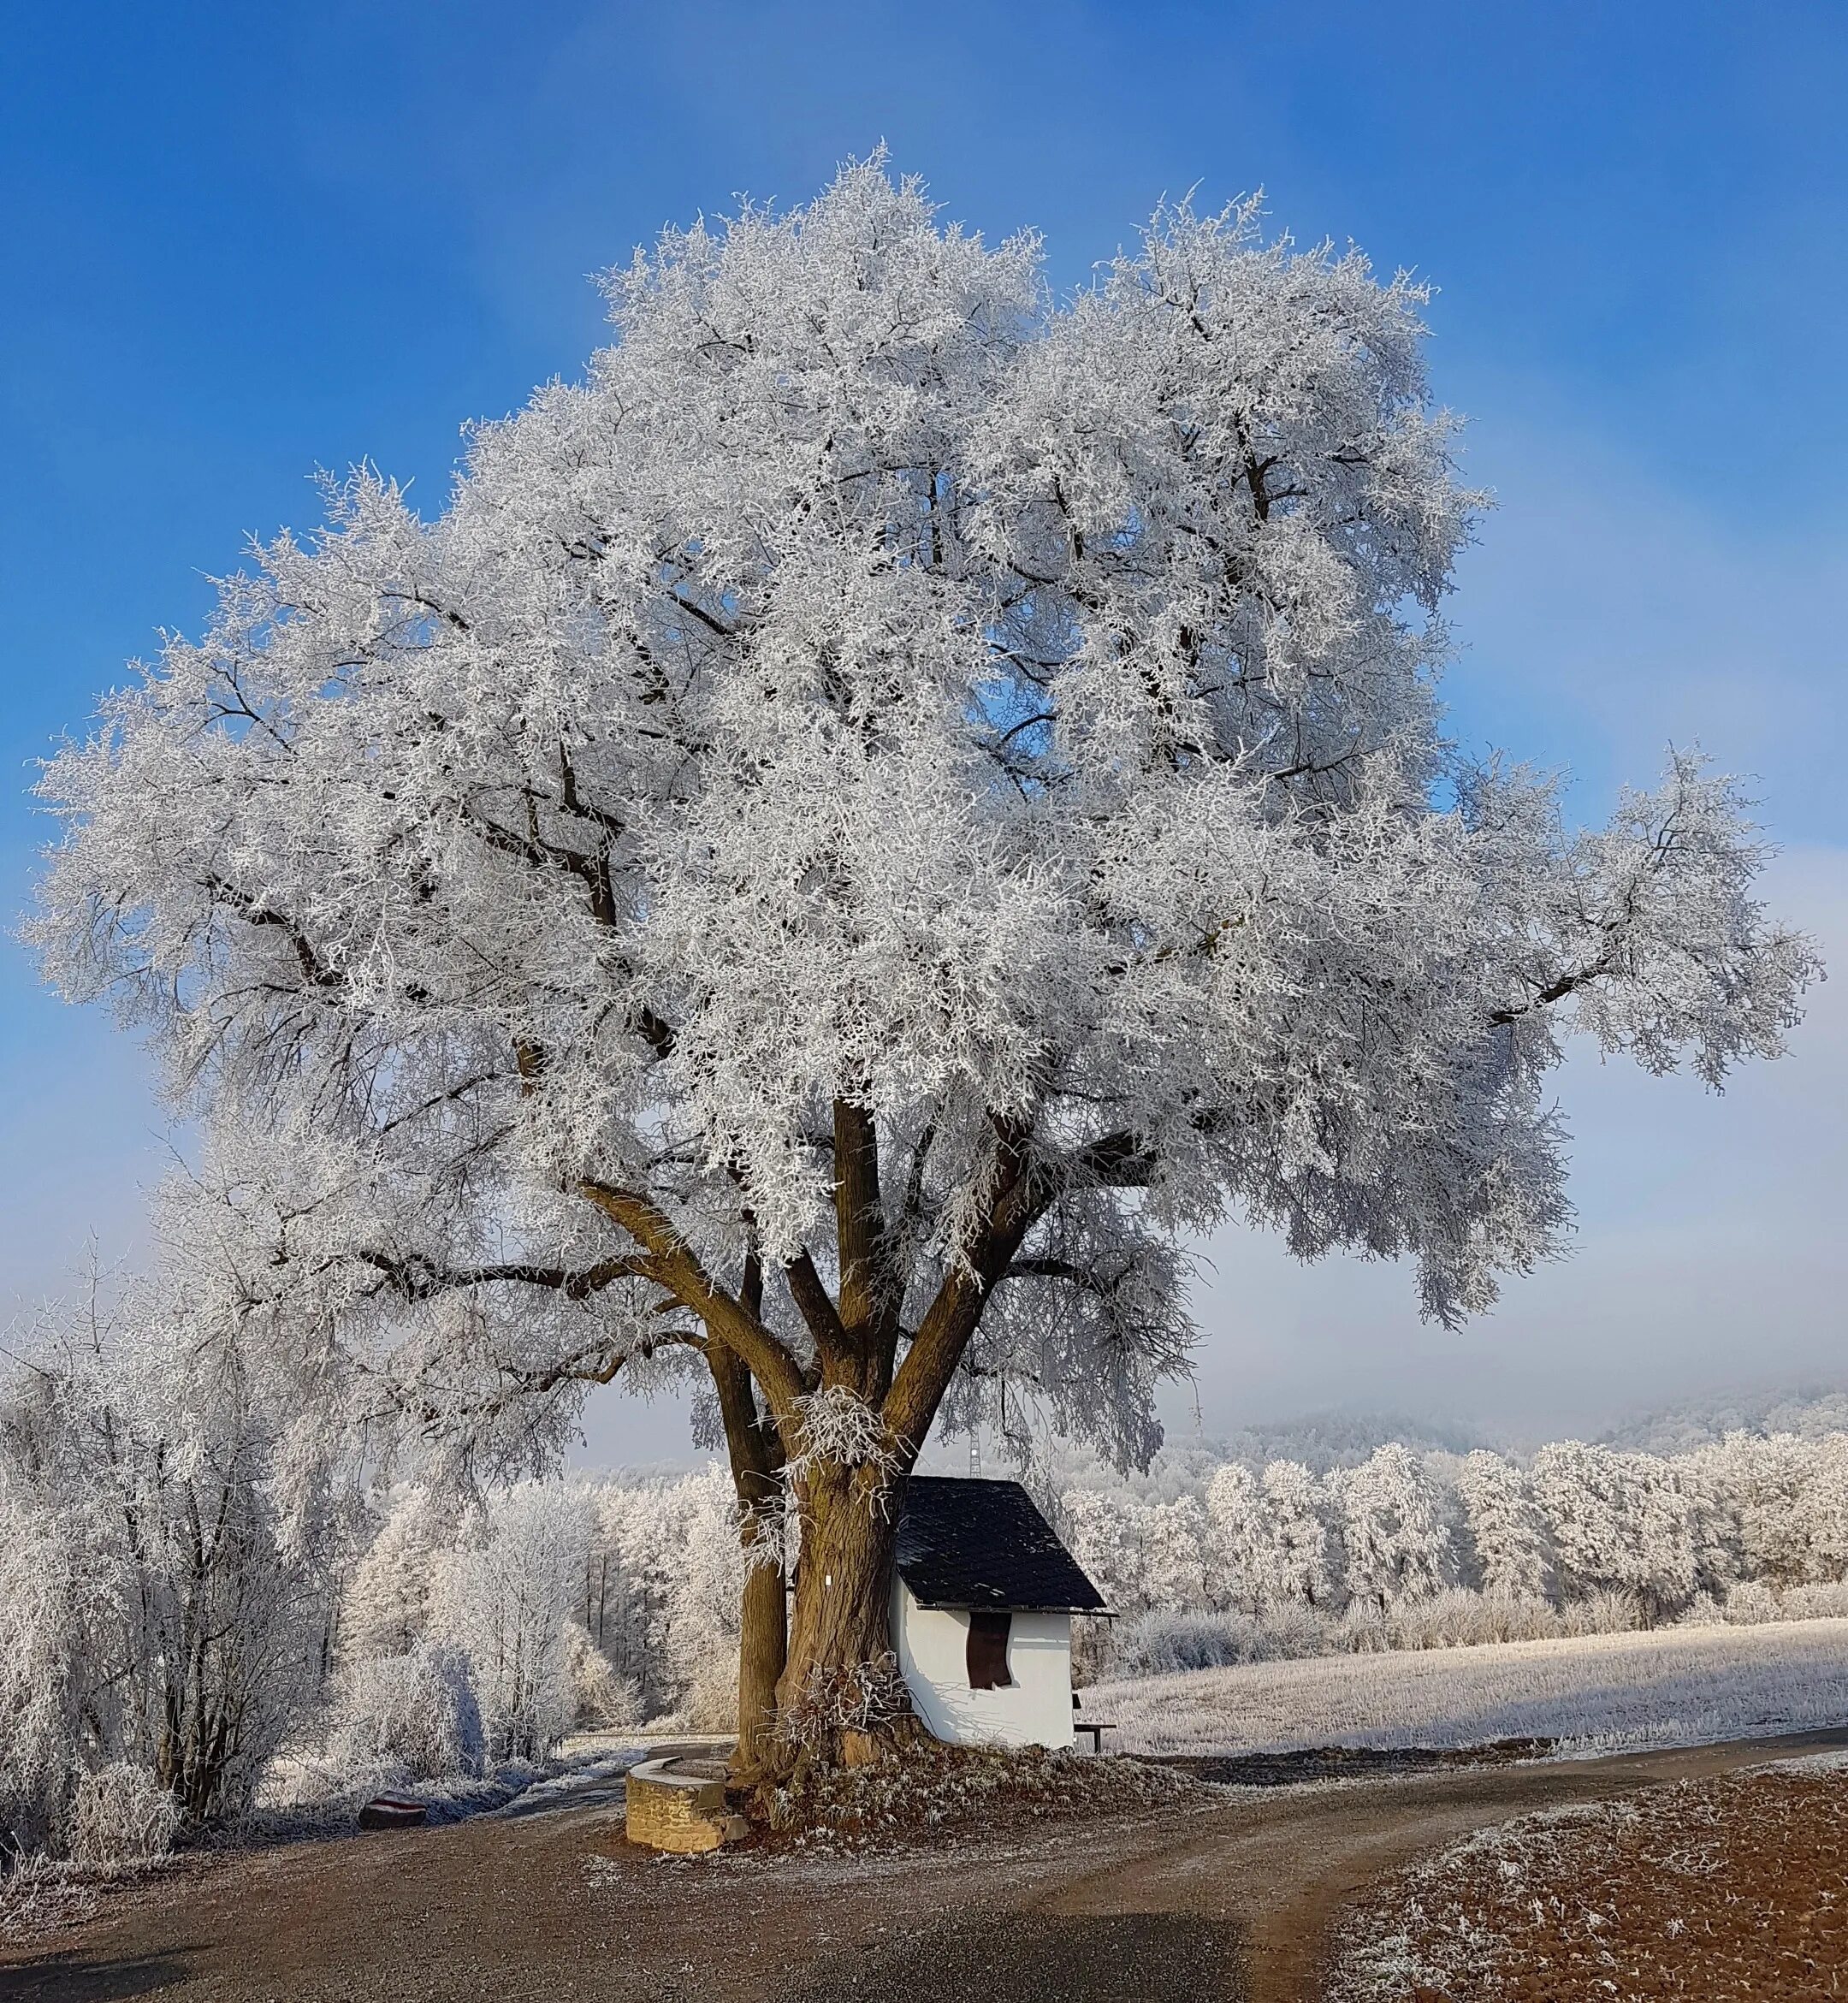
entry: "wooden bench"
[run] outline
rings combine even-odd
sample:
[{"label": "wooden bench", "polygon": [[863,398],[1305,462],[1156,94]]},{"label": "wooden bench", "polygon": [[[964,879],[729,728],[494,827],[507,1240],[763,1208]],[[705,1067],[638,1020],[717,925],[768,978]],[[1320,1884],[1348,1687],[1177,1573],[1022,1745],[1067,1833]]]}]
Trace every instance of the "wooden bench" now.
[{"label": "wooden bench", "polygon": [[1101,1755],[1101,1736],[1104,1732],[1118,1728],[1114,1723],[1081,1719],[1074,1719],[1074,1734],[1088,1733],[1092,1738],[1093,1755]]}]

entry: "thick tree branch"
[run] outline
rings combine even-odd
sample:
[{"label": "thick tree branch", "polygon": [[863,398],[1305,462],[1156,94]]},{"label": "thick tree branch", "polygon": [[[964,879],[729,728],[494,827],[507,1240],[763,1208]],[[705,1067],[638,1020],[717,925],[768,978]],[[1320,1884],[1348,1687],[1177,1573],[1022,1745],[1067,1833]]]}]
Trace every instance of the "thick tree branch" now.
[{"label": "thick tree branch", "polygon": [[652,1274],[746,1363],[779,1417],[791,1413],[806,1389],[798,1362],[761,1320],[714,1282],[678,1229],[656,1205],[637,1193],[587,1180],[578,1183],[579,1194],[594,1204],[652,1255]]},{"label": "thick tree branch", "polygon": [[842,1097],[833,1102],[834,1191],[839,1274],[839,1318],[850,1340],[862,1348],[871,1341],[891,1299],[885,1226],[881,1201],[877,1129],[871,1113]]},{"label": "thick tree branch", "polygon": [[881,1410],[889,1431],[913,1456],[920,1449],[992,1293],[1018,1253],[1022,1242],[1051,1203],[1056,1189],[1034,1161],[1030,1131],[1018,1123],[997,1119],[992,1186],[994,1191],[985,1224],[962,1259],[952,1264],[893,1379]]}]

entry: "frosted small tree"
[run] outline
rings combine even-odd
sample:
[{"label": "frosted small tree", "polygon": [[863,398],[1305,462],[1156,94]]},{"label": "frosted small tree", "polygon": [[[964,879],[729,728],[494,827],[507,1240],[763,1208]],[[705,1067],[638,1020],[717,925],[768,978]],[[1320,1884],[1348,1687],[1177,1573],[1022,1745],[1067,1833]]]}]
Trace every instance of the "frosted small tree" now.
[{"label": "frosted small tree", "polygon": [[1684,1483],[1677,1463],[1658,1455],[1627,1455],[1631,1493],[1630,1513],[1638,1556],[1633,1582],[1650,1620],[1660,1619],[1684,1609],[1700,1583],[1700,1507]]},{"label": "frosted small tree", "polygon": [[450,1555],[434,1596],[434,1632],[459,1647],[468,1658],[489,1754],[495,1760],[544,1758],[573,1721],[572,1633],[594,1517],[582,1490],[558,1484],[528,1482],[495,1501],[485,1538]]},{"label": "frosted small tree", "polygon": [[1548,1443],[1536,1454],[1531,1472],[1532,1492],[1544,1515],[1555,1555],[1562,1597],[1582,1597],[1594,1591],[1622,1589],[1633,1568],[1627,1514],[1630,1505],[1623,1459],[1608,1449],[1573,1441]]},{"label": "frosted small tree", "polygon": [[1065,1539],[1075,1558],[1104,1597],[1107,1607],[1121,1615],[1146,1610],[1153,1603],[1148,1597],[1143,1565],[1145,1506],[1131,1495],[1106,1489],[1086,1488],[1069,1491],[1063,1496],[1060,1512]]},{"label": "frosted small tree", "polygon": [[1234,1461],[1216,1468],[1208,1484],[1205,1501],[1207,1524],[1208,1597],[1217,1609],[1255,1612],[1263,1600],[1270,1539],[1266,1509],[1251,1468]]},{"label": "frosted small tree", "polygon": [[1204,1508],[1198,1497],[1184,1495],[1149,1508],[1145,1523],[1144,1560],[1146,1593],[1152,1603],[1158,1607],[1189,1610],[1203,1609],[1207,1603],[1207,1524]]},{"label": "frosted small tree", "polygon": [[[28,1579],[9,1583],[0,1633],[9,1658],[0,1672],[0,1794],[21,1798],[40,1841],[60,1834],[61,1797],[90,1769],[127,1763],[169,1794],[180,1816],[197,1825],[234,1817],[247,1805],[270,1757],[322,1692],[337,1566],[348,1540],[347,1509],[319,1427],[304,1425],[294,1385],[263,1345],[249,1342],[188,1234],[189,1217],[169,1212],[157,1220],[158,1255],[151,1271],[112,1286],[98,1275],[75,1301],[48,1309],[26,1360],[0,1380],[0,1524]],[[33,1799],[16,1775],[46,1776],[61,1718],[52,1791]],[[110,1782],[90,1805],[132,1797]]]},{"label": "frosted small tree", "polygon": [[1818,1440],[1813,1473],[1805,1490],[1805,1514],[1811,1526],[1809,1537],[1812,1567],[1818,1579],[1839,1580],[1848,1576],[1848,1433],[1836,1432]]},{"label": "frosted small tree", "polygon": [[1456,1487],[1464,1508],[1478,1579],[1484,1591],[1518,1599],[1544,1600],[1551,1597],[1554,1582],[1546,1520],[1521,1470],[1501,1455],[1484,1449],[1468,1453],[1456,1469]]},{"label": "frosted small tree", "polygon": [[691,1726],[722,1729],[736,1713],[738,1620],[746,1561],[737,1535],[736,1507],[729,1482],[716,1471],[687,1479],[666,1492],[663,1520],[672,1527],[673,1541],[667,1569],[666,1641],[668,1658],[683,1690],[679,1707]]},{"label": "frosted small tree", "polygon": [[21,1472],[6,1441],[0,1439],[0,1855],[37,1852],[55,1846],[63,1833],[78,1774],[86,1698],[82,1609],[107,1581],[90,1575],[61,1520],[57,1501]]},{"label": "frosted small tree", "polygon": [[1559,1130],[1543,1088],[1570,1026],[1661,1072],[1685,1059],[1708,1081],[1780,1047],[1814,957],[1752,901],[1762,850],[1732,787],[1685,756],[1597,833],[1568,828],[1553,783],[1451,750],[1433,686],[1447,650],[1440,607],[1473,508],[1421,372],[1421,288],[1330,251],[1262,240],[1256,209],[1168,209],[1089,291],[1051,299],[1032,237],[986,246],[873,161],[849,166],[811,207],[672,233],[608,283],[617,338],[585,374],[475,436],[449,503],[429,521],[370,471],[331,490],[326,530],[262,547],[199,640],[175,639],[48,773],[43,791],[66,823],[35,931],[50,975],[74,998],[110,998],[163,1048],[181,1095],[264,1158],[248,1278],[420,1427],[558,1440],[585,1384],[684,1366],[701,1376],[754,1540],[787,1485],[804,1526],[790,1628],[774,1564],[749,1568],[742,1627],[742,1761],[833,1743],[825,1696],[886,1666],[896,1494],[939,1413],[974,1419],[1011,1383],[1130,1459],[1154,1443],[1153,1389],[1187,1360],[1188,1236],[1231,1212],[1279,1228],[1305,1259],[1341,1246],[1419,1262],[1425,1311],[1452,1322],[1556,1247],[1566,1218]]},{"label": "frosted small tree", "polygon": [[1304,1464],[1286,1459],[1270,1461],[1264,1469],[1261,1484],[1270,1536],[1261,1586],[1261,1600],[1265,1608],[1326,1607],[1334,1601],[1339,1587],[1338,1552],[1332,1521],[1331,1500],[1324,1484],[1318,1483]]},{"label": "frosted small tree", "polygon": [[342,1652],[352,1660],[406,1655],[427,1633],[430,1624],[430,1597],[442,1562],[454,1544],[454,1521],[444,1522],[427,1488],[408,1483],[390,1498],[382,1523],[348,1580],[341,1600],[340,1626]]},{"label": "frosted small tree", "polygon": [[1383,1444],[1360,1466],[1344,1472],[1336,1482],[1346,1587],[1351,1601],[1382,1612],[1433,1595],[1456,1580],[1455,1554],[1441,1492],[1415,1455],[1400,1443]]}]

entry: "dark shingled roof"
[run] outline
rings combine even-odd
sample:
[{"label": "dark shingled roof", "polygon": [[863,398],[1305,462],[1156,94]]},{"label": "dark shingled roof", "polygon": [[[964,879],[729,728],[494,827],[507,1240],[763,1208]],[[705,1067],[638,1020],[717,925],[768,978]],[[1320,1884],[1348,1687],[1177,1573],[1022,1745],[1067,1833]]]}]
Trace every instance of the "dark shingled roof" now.
[{"label": "dark shingled roof", "polygon": [[897,1568],[905,1585],[921,1605],[934,1608],[998,1608],[1089,1612],[1104,1610],[1105,1602],[1017,1481],[913,1476],[906,1484],[897,1536]]}]

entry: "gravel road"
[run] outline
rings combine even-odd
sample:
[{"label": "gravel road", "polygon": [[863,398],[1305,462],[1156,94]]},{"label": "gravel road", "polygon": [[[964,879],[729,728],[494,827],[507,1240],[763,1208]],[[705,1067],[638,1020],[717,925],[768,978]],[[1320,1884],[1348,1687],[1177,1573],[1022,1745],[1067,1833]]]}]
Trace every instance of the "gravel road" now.
[{"label": "gravel road", "polygon": [[627,1846],[614,1794],[443,1828],[187,1861],[170,1876],[110,1899],[96,1919],[49,1942],[0,1947],[0,1997],[6,2003],[99,2003],[143,1996],[178,2003],[843,2003],[902,1995],[913,2003],[1004,1994],[1021,2003],[1308,2003],[1330,1922],[1377,1876],[1475,1828],[1534,1810],[1848,1743],[1845,1731],[1578,1763],[1496,1767],[1229,1795],[1206,1811],[1181,1817],[1050,1827],[1042,1834],[887,1856],[808,1857],[740,1851],[700,1860],[659,1860]]}]

